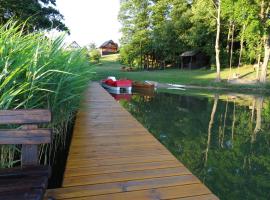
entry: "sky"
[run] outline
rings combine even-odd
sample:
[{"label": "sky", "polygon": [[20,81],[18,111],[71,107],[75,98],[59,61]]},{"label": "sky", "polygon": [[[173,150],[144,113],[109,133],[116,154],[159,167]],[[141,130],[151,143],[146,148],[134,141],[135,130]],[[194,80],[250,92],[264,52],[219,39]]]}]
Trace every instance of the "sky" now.
[{"label": "sky", "polygon": [[56,2],[57,8],[64,17],[64,22],[70,30],[71,34],[66,41],[68,43],[75,41],[81,46],[83,46],[93,42],[98,46],[99,46],[104,42],[111,39],[118,43],[121,35],[119,31],[121,26],[117,19],[120,6],[120,0],[57,0]]}]

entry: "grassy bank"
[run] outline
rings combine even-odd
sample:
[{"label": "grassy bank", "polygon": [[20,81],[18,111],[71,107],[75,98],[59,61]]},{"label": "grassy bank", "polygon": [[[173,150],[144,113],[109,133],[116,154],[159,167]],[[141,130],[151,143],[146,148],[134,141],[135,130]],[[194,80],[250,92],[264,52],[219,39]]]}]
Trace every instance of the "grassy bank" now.
[{"label": "grassy bank", "polygon": [[[170,83],[190,85],[208,87],[227,88],[235,90],[246,89],[261,89],[270,88],[268,83],[266,87],[258,84],[253,85],[245,84],[230,84],[226,81],[230,74],[238,72],[237,69],[233,69],[231,73],[229,69],[224,69],[221,73],[221,77],[224,81],[218,83],[214,82],[216,74],[214,69],[208,70],[203,69],[195,70],[186,70],[172,69],[149,71],[145,71],[125,72],[121,71],[121,65],[118,61],[118,56],[116,55],[102,57],[101,64],[96,67],[96,72],[95,79],[98,80],[105,78],[108,76],[115,76],[118,78],[128,78],[134,80],[147,80],[156,81],[162,83]],[[240,68],[239,73],[243,78],[247,80],[254,79],[255,73],[251,66],[245,66]]]},{"label": "grassy bank", "polygon": [[[89,83],[92,73],[92,69],[84,52],[80,50],[65,50],[62,36],[54,39],[49,39],[42,33],[25,34],[22,25],[18,25],[12,21],[7,24],[0,27],[0,109],[29,109],[38,108],[51,109],[53,116],[53,121],[50,125],[53,129],[53,141],[54,151],[63,144],[65,144],[65,137],[68,125],[74,117],[74,115],[77,110],[83,93]],[[16,155],[17,147],[13,146],[8,147],[4,146],[0,146],[0,167],[10,166],[16,162],[13,156]],[[50,148],[46,146],[43,152],[48,152]]]}]

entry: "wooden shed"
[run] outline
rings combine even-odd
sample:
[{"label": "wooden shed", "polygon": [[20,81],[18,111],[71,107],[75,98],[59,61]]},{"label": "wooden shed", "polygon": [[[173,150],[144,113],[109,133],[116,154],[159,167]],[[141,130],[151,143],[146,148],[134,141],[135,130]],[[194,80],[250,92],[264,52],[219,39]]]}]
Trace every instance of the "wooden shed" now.
[{"label": "wooden shed", "polygon": [[101,51],[102,56],[103,55],[113,54],[118,52],[118,44],[113,41],[114,40],[110,40],[105,42],[99,47]]},{"label": "wooden shed", "polygon": [[196,50],[192,51],[187,51],[183,53],[180,55],[181,63],[181,69],[187,68],[190,69],[197,69],[205,67],[205,68],[209,68],[210,66],[210,57],[203,53],[203,52]]}]

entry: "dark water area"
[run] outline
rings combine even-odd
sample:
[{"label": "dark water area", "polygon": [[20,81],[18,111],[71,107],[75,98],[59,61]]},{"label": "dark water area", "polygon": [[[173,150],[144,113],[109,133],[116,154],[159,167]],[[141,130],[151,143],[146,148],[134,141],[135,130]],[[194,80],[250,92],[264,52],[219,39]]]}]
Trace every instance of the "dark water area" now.
[{"label": "dark water area", "polygon": [[[46,156],[50,158],[50,164],[52,169],[52,173],[48,183],[48,187],[49,189],[58,188],[62,186],[63,179],[67,160],[70,146],[73,134],[73,131],[75,120],[74,118],[67,126],[66,135],[62,136],[59,138],[56,137],[51,145],[51,147],[50,152],[48,152]],[[48,154],[50,154],[52,155],[48,155]]]},{"label": "dark water area", "polygon": [[270,98],[261,96],[211,94],[202,96],[198,96],[190,94],[171,94],[170,93],[158,93],[153,96],[135,95],[125,100],[120,100],[121,104],[137,119],[183,163],[184,165],[216,194],[221,199],[227,200],[240,199],[270,199]]}]

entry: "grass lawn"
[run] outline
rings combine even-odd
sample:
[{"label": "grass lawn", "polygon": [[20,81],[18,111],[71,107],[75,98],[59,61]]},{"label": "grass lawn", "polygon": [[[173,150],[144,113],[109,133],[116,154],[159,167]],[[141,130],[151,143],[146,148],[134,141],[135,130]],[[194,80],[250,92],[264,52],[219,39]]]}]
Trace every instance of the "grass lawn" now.
[{"label": "grass lawn", "polygon": [[[190,85],[199,86],[210,87],[224,87],[234,89],[239,89],[248,88],[252,89],[265,88],[258,84],[254,85],[242,84],[230,84],[226,81],[230,74],[230,69],[225,69],[221,71],[221,77],[225,80],[219,83],[214,82],[216,74],[214,69],[208,70],[203,69],[193,70],[189,70],[169,69],[163,70],[145,71],[125,72],[121,71],[121,65],[118,61],[118,55],[110,55],[102,57],[100,64],[96,65],[96,71],[95,80],[100,80],[105,78],[109,76],[114,76],[119,79],[120,78],[126,78],[140,81],[149,80],[158,82],[163,83],[170,83]],[[245,66],[240,68],[239,72],[241,76],[244,76],[244,79],[253,80],[255,79],[255,73],[253,70],[252,66]],[[236,73],[238,69],[233,69],[231,74]],[[267,84],[266,88],[269,88],[269,84]]]}]

